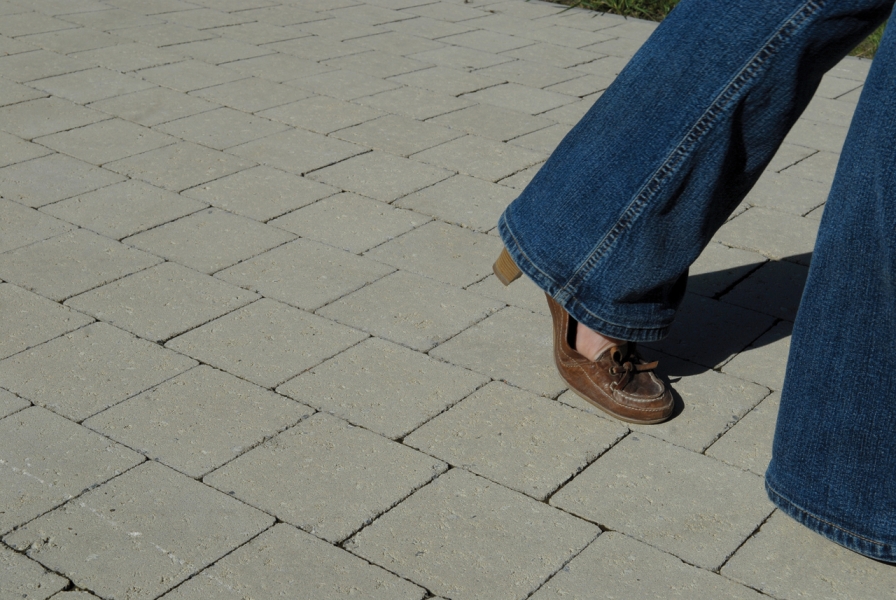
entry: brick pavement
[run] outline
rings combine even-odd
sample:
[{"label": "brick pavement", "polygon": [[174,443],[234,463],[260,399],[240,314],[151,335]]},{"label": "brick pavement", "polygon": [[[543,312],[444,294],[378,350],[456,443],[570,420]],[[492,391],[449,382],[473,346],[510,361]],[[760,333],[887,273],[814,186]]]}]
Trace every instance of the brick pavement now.
[{"label": "brick pavement", "polygon": [[847,58],[830,73],[762,179],[695,264],[680,318],[668,339],[651,347],[679,397],[679,414],[666,425],[629,427],[600,414],[566,389],[550,362],[550,323],[539,291],[525,281],[503,290],[489,270],[501,244],[492,229],[498,216],[656,26],[651,23],[514,0],[0,0],[0,499],[0,599],[369,598],[536,599],[561,598],[894,598],[896,571],[832,545],[773,510],[762,488],[791,328],[831,175],[869,63]]}]

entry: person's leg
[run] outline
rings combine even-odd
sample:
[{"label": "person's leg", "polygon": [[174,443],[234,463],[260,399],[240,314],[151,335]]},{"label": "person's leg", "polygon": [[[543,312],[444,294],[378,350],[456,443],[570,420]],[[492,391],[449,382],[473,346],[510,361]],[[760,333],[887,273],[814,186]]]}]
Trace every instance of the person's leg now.
[{"label": "person's leg", "polygon": [[569,133],[531,183],[500,217],[499,231],[512,260],[578,322],[607,337],[632,341],[655,341],[665,336],[685,290],[687,269],[756,180],[812,96],[823,74],[886,17],[893,0],[784,0],[762,3],[751,0],[682,0],[579,124]]},{"label": "person's leg", "polygon": [[857,552],[883,561],[896,562],[896,26],[887,30],[864,87],[843,151],[821,225],[794,331],[773,449],[773,458],[766,475],[767,490],[774,504],[804,525]]}]

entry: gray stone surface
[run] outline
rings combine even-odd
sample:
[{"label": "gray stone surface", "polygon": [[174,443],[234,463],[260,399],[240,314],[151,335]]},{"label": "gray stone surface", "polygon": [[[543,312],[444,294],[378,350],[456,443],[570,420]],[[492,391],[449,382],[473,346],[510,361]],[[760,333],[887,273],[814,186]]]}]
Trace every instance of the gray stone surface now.
[{"label": "gray stone surface", "polygon": [[494,381],[407,436],[404,443],[441,459],[540,500],[544,500],[563,483],[583,469],[628,432],[624,426],[602,419],[588,419],[567,406]]},{"label": "gray stone surface", "polygon": [[411,158],[440,167],[494,182],[513,174],[544,159],[540,153],[477,136],[468,135],[416,154]]},{"label": "gray stone surface", "polygon": [[[430,120],[430,122],[439,124],[473,134],[499,141],[506,141],[542,129],[551,125],[554,121],[514,110],[490,104],[477,104],[467,108],[439,116]],[[463,98],[473,99],[475,94]]]},{"label": "gray stone surface", "polygon": [[551,498],[551,504],[613,530],[626,534],[702,568],[712,570],[718,569],[771,512],[773,507],[766,498],[761,479],[757,476],[640,433],[629,436]]},{"label": "gray stone surface", "polygon": [[308,98],[259,112],[259,115],[303,129],[322,134],[326,134],[362,123],[383,116],[383,111],[325,96],[313,96]]},{"label": "gray stone surface", "polygon": [[790,338],[793,325],[788,322],[780,322],[759,338],[746,349],[725,365],[722,371],[748,381],[753,381],[775,390],[780,390],[784,380],[785,370],[790,348]]},{"label": "gray stone surface", "polygon": [[77,586],[103,597],[146,599],[155,598],[255,536],[273,523],[273,518],[153,461],[148,462],[83,495],[6,536],[3,541],[53,570],[65,574]]},{"label": "gray stone surface", "polygon": [[85,428],[39,407],[31,407],[0,420],[0,465],[0,504],[5,508],[0,517],[0,534],[5,534],[78,495],[87,489],[110,479],[140,463],[143,459],[140,455]]},{"label": "gray stone surface", "polygon": [[0,169],[0,196],[33,207],[38,207],[123,181],[124,177],[112,172],[63,155],[53,154]]},{"label": "gray stone surface", "polygon": [[11,284],[0,283],[0,301],[6,310],[18,316],[14,319],[0,319],[0,358],[4,358],[78,328],[91,323],[93,319]]},{"label": "gray stone surface", "polygon": [[144,69],[139,72],[141,77],[159,85],[183,92],[188,92],[241,79],[243,75],[231,70],[194,60],[187,61]]},{"label": "gray stone surface", "polygon": [[45,600],[68,585],[68,581],[54,573],[48,572],[39,564],[22,555],[0,545],[0,573],[2,581],[0,592],[6,598],[12,599]]},{"label": "gray stone surface", "polygon": [[324,199],[274,220],[270,224],[301,236],[343,249],[357,254],[395,238],[428,221],[427,216],[393,207],[381,202],[349,193],[342,193]]},{"label": "gray stone surface", "polygon": [[249,303],[259,297],[254,293],[172,263],[164,263],[67,300],[66,305],[153,341],[162,341]]},{"label": "gray stone surface", "polygon": [[268,165],[282,170],[300,175],[334,164],[366,151],[363,147],[302,130],[293,129],[230,148],[228,152],[255,162]]},{"label": "gray stone surface", "polygon": [[424,590],[321,540],[285,524],[278,524],[165,596],[164,600],[195,600],[213,597],[225,600],[242,600],[247,597],[278,596],[289,596],[296,593],[297,585],[306,590],[314,589],[314,598],[321,600],[336,600],[360,594],[372,600],[418,600],[424,597]]},{"label": "gray stone surface", "polygon": [[84,425],[145,454],[152,459],[167,465],[192,477],[197,478],[231,460],[255,445],[294,424],[311,413],[309,408],[223,372],[201,365],[84,421]]},{"label": "gray stone surface", "polygon": [[[190,94],[248,113],[253,113],[300,100],[309,96],[310,94],[297,88],[280,84],[256,77],[250,77],[233,82],[194,91]],[[259,132],[255,137],[262,137],[263,132]]]},{"label": "gray stone surface", "polygon": [[553,361],[550,317],[514,307],[509,307],[467,329],[430,353],[436,357],[541,395],[555,397],[566,389],[566,385],[557,372]]},{"label": "gray stone surface", "polygon": [[716,242],[710,242],[689,269],[687,290],[692,293],[712,298],[716,297],[729,289],[736,283],[754,271],[767,261],[765,257],[756,253],[729,247]]},{"label": "gray stone surface", "polygon": [[285,126],[281,124],[225,107],[204,112],[157,126],[157,130],[213,149],[222,150],[285,130]]},{"label": "gray stone surface", "polygon": [[0,167],[26,161],[35,158],[49,154],[49,150],[39,145],[27,142],[13,135],[2,132],[0,132]]},{"label": "gray stone surface", "polygon": [[278,387],[278,392],[392,439],[402,438],[408,433],[468,395],[488,381],[484,376],[430,358],[422,354],[377,338],[371,338]]},{"label": "gray stone surface", "polygon": [[537,115],[573,102],[576,100],[567,95],[549,91],[534,89],[514,83],[507,83],[502,85],[492,87],[463,96],[465,99],[507,108],[531,115]]},{"label": "gray stone surface", "polygon": [[125,399],[160,383],[194,366],[196,362],[187,357],[163,349],[154,344],[137,338],[100,321],[66,334],[0,362],[0,378],[7,388],[32,402],[78,422]]},{"label": "gray stone surface", "polygon": [[68,223],[43,214],[31,208],[0,198],[0,253],[6,252],[39,241],[53,237],[71,230],[72,226]]},{"label": "gray stone surface", "polygon": [[199,98],[162,87],[157,87],[151,89],[92,103],[91,108],[149,127],[174,120],[214,109],[217,105]]},{"label": "gray stone surface", "polygon": [[395,205],[429,215],[446,222],[481,231],[487,231],[495,227],[500,215],[506,207],[517,195],[515,191],[502,186],[464,175],[456,175],[436,184],[408,195],[396,201]]},{"label": "gray stone surface", "polygon": [[387,115],[356,126],[337,131],[332,136],[367,147],[406,157],[410,155],[462,136],[463,133],[430,123],[425,123],[409,118],[393,115]]},{"label": "gray stone surface", "polygon": [[505,286],[492,274],[483,280],[467,288],[467,290],[483,296],[498,300],[506,304],[544,315],[550,315],[549,310],[545,297],[545,293],[526,277],[519,278],[512,286]]},{"label": "gray stone surface", "polygon": [[346,549],[397,574],[418,582],[432,592],[459,600],[489,597],[496,599],[524,599],[600,533],[596,527],[544,504],[459,469],[455,468],[418,492],[350,540]]},{"label": "gray stone surface", "polygon": [[710,447],[706,450],[706,455],[750,471],[763,477],[771,459],[773,438],[780,400],[780,393],[776,392],[766,398]]},{"label": "gray stone surface", "polygon": [[891,596],[896,584],[896,571],[892,566],[869,559],[829,542],[798,524],[780,512],[776,512],[722,569],[722,575],[750,586],[774,597],[789,600],[805,598],[822,598],[826,600],[844,600],[854,598],[886,598]]},{"label": "gray stone surface", "polygon": [[475,295],[466,291],[413,274],[399,271],[340,299],[317,311],[323,316],[419,351],[426,352],[438,344],[456,335],[501,307],[501,302]]},{"label": "gray stone surface", "polygon": [[259,385],[271,388],[318,364],[366,338],[365,334],[314,315],[268,299],[262,299],[171,340],[166,346]]},{"label": "gray stone surface", "polygon": [[370,107],[380,111],[392,113],[420,120],[426,119],[461,109],[470,106],[471,102],[445,94],[435,93],[424,89],[411,87],[402,87],[395,89],[356,99],[355,103]]},{"label": "gray stone surface", "polygon": [[760,600],[766,597],[749,588],[735,583],[725,578],[687,564],[677,558],[621,534],[611,531],[603,534],[533,595],[533,600],[543,600],[569,598],[592,598],[597,594],[610,598],[678,598],[684,600],[712,600],[720,598],[735,600]]},{"label": "gray stone surface", "polygon": [[392,267],[311,240],[299,239],[217,273],[216,278],[257,291],[262,295],[307,310],[314,310],[370,283],[394,271]]},{"label": "gray stone surface", "polygon": [[151,88],[154,84],[133,76],[119,73],[102,67],[98,67],[30,82],[29,85],[79,104],[84,104],[128,93]]},{"label": "gray stone surface", "polygon": [[30,406],[31,406],[30,402],[8,391],[0,389],[0,419],[8,415],[12,414]]},{"label": "gray stone surface", "polygon": [[[437,476],[448,467],[442,462],[328,415],[319,413],[208,476],[203,481],[332,543],[340,542]],[[289,477],[283,477],[283,468],[288,465]]]},{"label": "gray stone surface", "polygon": [[738,283],[733,289],[722,296],[722,301],[793,322],[796,317],[809,269],[805,266],[785,261],[769,261],[752,273],[744,280]]}]

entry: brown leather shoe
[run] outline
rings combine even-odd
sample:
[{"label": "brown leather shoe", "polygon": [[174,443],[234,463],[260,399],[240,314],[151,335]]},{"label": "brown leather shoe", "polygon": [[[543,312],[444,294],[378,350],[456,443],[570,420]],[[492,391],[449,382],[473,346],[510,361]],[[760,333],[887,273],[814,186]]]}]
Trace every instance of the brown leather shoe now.
[{"label": "brown leather shoe", "polygon": [[546,295],[553,320],[555,362],[561,376],[576,394],[604,411],[621,420],[639,424],[653,424],[665,421],[672,415],[674,403],[671,393],[652,371],[657,366],[657,362],[645,363],[637,353],[635,343],[631,342],[608,348],[592,362],[575,350],[575,320],[552,298]]}]

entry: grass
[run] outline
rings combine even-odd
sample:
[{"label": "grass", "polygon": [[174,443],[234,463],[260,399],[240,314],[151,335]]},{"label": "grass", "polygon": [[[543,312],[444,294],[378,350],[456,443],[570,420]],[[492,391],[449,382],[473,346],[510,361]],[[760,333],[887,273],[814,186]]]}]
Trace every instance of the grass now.
[{"label": "grass", "polygon": [[[655,21],[660,21],[678,4],[679,0],[552,0],[559,3],[573,7],[580,7],[597,11],[633,17]],[[849,55],[865,58],[873,58],[879,46],[886,22],[874,32],[853,50]]]}]

